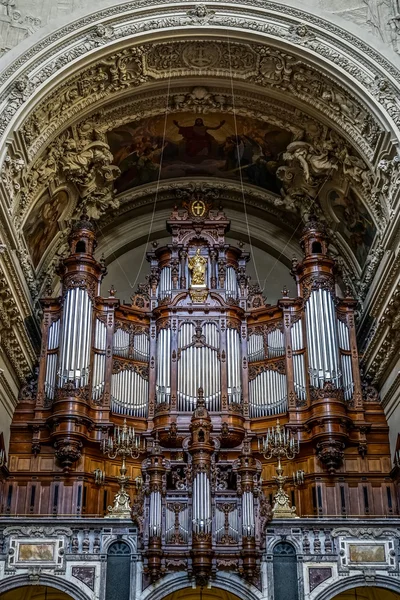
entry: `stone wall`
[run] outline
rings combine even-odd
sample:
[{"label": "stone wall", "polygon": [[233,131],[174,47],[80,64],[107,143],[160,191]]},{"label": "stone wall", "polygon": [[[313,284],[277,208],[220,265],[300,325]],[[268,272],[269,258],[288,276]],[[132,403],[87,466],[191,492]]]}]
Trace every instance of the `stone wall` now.
[{"label": "stone wall", "polygon": [[[153,584],[144,577],[137,528],[131,521],[120,520],[59,518],[57,520],[0,518],[0,593],[26,585],[46,585],[68,592],[75,600],[104,600],[107,574],[107,553],[112,543],[118,540],[128,543],[131,553],[131,573],[130,600],[160,600],[173,591],[192,587],[193,582],[185,572],[169,573]],[[273,600],[275,587],[273,566],[276,544],[283,542],[291,545],[296,555],[299,598],[306,600],[325,600],[333,597],[341,591],[363,585],[381,587],[400,593],[399,560],[399,519],[369,521],[350,519],[340,522],[327,519],[299,519],[273,521],[267,529],[264,554],[261,561],[260,578],[251,585],[235,572],[234,567],[218,572],[211,582],[212,587],[230,591],[244,600]]]}]

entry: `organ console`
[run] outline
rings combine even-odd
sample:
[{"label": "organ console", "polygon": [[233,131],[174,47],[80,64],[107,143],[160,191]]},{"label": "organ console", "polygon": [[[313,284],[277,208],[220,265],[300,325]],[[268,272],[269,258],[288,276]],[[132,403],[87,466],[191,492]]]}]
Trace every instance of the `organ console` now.
[{"label": "organ console", "polygon": [[[289,438],[299,439],[299,452],[284,469],[295,484],[298,472],[302,472],[301,490],[294,484],[286,486],[299,515],[364,515],[359,480],[370,495],[369,514],[388,515],[393,509],[387,425],[377,395],[365,394],[360,376],[353,299],[337,297],[335,285],[335,263],[329,254],[325,226],[312,216],[304,226],[300,242],[305,258],[293,262],[292,274],[297,283],[297,297],[289,298],[286,291],[274,307],[266,303],[261,290],[250,282],[246,270],[250,255],[225,241],[230,224],[222,209],[213,208],[206,200],[194,198],[184,206],[174,208],[167,224],[172,242],[148,253],[149,275],[147,283],[139,286],[129,305],[119,303],[112,288],[108,297],[100,297],[100,285],[106,269],[95,258],[95,225],[84,215],[74,223],[69,240],[70,253],[60,264],[61,296],[43,298],[42,343],[38,381],[23,389],[13,422],[9,464],[12,477],[3,483],[3,511],[8,514],[29,512],[32,475],[40,476],[35,510],[37,514],[104,514],[118,487],[118,473],[112,461],[99,448],[125,420],[146,443],[144,457],[127,458],[126,469],[131,482],[132,515],[141,530],[146,577],[153,580],[174,569],[187,569],[203,586],[217,569],[235,569],[253,581],[258,577],[264,528],[269,519],[275,490],[273,461],[265,461],[257,443],[279,419]],[[96,481],[94,472],[106,473]]]}]

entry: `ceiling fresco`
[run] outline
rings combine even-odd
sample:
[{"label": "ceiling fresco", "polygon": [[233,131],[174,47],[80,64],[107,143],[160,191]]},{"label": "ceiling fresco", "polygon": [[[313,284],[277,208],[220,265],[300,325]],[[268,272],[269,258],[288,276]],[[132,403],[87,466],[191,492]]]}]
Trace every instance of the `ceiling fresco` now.
[{"label": "ceiling fresco", "polygon": [[60,230],[59,220],[67,208],[69,201],[68,194],[62,190],[52,196],[48,191],[41,197],[29,214],[24,224],[23,231],[27,246],[31,256],[34,267],[37,267],[42,257]]},{"label": "ceiling fresco", "polygon": [[294,134],[274,125],[227,113],[212,113],[201,116],[188,112],[184,112],[177,115],[160,116],[121,126],[108,133],[108,141],[114,157],[114,164],[119,167],[121,174],[116,181],[116,188],[118,192],[162,179],[174,179],[182,177],[215,177],[242,181],[279,194],[280,185],[275,173],[282,163],[282,156],[287,146],[292,140]]},{"label": "ceiling fresco", "polygon": [[327,196],[328,209],[332,213],[336,224],[334,227],[341,235],[350,248],[357,260],[361,268],[365,265],[370,250],[374,242],[377,229],[368,211],[351,188],[349,188],[346,194],[336,190],[330,190]]}]

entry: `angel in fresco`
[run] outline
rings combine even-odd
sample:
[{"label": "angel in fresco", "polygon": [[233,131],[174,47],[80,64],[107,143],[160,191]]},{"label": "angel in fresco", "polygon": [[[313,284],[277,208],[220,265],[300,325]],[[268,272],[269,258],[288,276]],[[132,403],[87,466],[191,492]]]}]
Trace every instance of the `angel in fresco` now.
[{"label": "angel in fresco", "polygon": [[190,126],[181,126],[175,119],[173,122],[175,126],[179,128],[179,133],[184,139],[185,144],[184,145],[185,154],[191,158],[198,157],[202,157],[206,158],[210,156],[213,147],[216,141],[214,137],[207,132],[210,130],[219,130],[225,123],[224,119],[217,126],[211,127],[205,125],[202,118],[196,118],[194,124]]}]

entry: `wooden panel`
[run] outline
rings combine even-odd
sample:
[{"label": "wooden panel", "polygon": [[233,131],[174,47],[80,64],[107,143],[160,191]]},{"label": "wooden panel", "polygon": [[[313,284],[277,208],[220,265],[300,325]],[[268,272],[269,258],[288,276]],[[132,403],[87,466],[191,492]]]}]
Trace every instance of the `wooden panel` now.
[{"label": "wooden panel", "polygon": [[53,465],[54,461],[53,458],[45,457],[40,457],[40,470],[43,471],[52,471],[53,469]]},{"label": "wooden panel", "polygon": [[20,471],[30,470],[31,464],[31,459],[29,458],[19,458],[18,461],[18,466],[17,470]]},{"label": "wooden panel", "polygon": [[359,472],[359,463],[358,459],[346,459],[345,462],[345,466],[347,471],[352,472]]},{"label": "wooden panel", "polygon": [[358,488],[349,488],[349,492],[350,508],[349,506],[348,514],[353,515],[360,515],[360,493]]},{"label": "wooden panel", "polygon": [[369,459],[368,462],[368,467],[370,472],[374,471],[378,471],[379,472],[382,470],[381,461],[380,459]]}]

